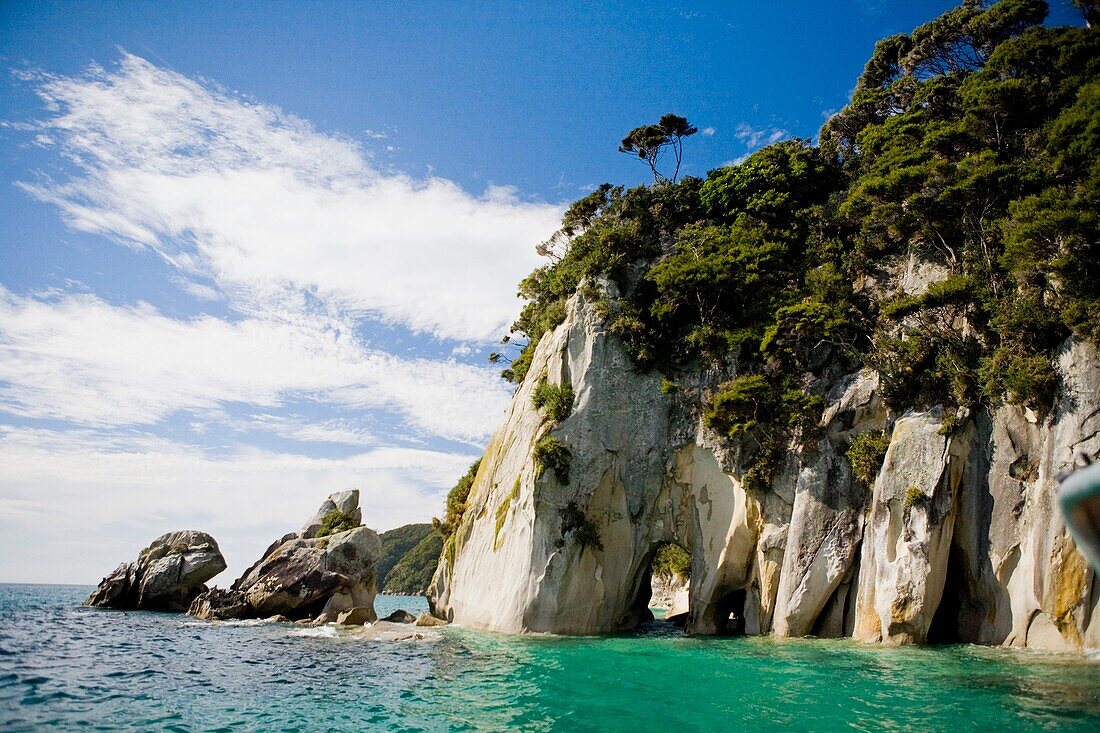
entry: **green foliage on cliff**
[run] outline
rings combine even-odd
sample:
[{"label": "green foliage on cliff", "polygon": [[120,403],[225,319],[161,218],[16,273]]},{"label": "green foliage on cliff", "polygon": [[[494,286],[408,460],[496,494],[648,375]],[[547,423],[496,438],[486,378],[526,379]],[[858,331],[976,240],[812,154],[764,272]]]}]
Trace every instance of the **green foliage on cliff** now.
[{"label": "green foliage on cliff", "polygon": [[547,469],[551,469],[559,483],[565,485],[569,484],[569,468],[571,457],[571,453],[568,447],[557,438],[547,435],[540,439],[534,446],[533,455],[536,465],[536,478],[540,478]]},{"label": "green foliage on cliff", "polygon": [[446,502],[444,519],[433,519],[433,526],[445,537],[451,536],[461,521],[467,508],[467,503],[471,489],[481,462],[480,458],[472,464],[468,470],[458,481],[448,494]]},{"label": "green foliage on cliff", "polygon": [[337,509],[332,509],[323,516],[320,528],[314,537],[320,538],[328,536],[353,529],[359,525],[353,518]]},{"label": "green foliage on cliff", "polygon": [[[516,359],[510,376],[521,381],[538,339],[564,319],[566,299],[578,291],[606,315],[608,329],[623,341],[640,370],[659,369],[671,384],[684,372],[713,371],[727,376],[716,390],[694,395],[709,426],[740,445],[754,485],[765,486],[788,440],[814,428],[826,388],[840,375],[865,365],[880,371],[884,398],[895,409],[1015,402],[1048,409],[1058,386],[1053,353],[1068,336],[1100,339],[1100,30],[1042,27],[1048,6],[1040,0],[1004,0],[987,7],[969,0],[928,24],[880,42],[859,79],[851,103],[824,125],[817,147],[802,139],[780,142],[706,176],[629,189],[604,185],[571,208],[561,230],[543,250],[552,260],[520,283],[527,303],[512,330],[527,336],[527,347]],[[898,278],[910,256],[942,273],[928,289],[900,293]]]},{"label": "green foliage on cliff", "polygon": [[[414,547],[404,554],[388,573],[384,585],[379,584],[387,594],[421,595],[425,593],[437,567],[444,542],[443,536],[437,532],[429,531]],[[410,525],[422,527],[431,525]]]},{"label": "green foliage on cliff", "polygon": [[574,397],[574,393],[570,385],[561,386],[550,383],[544,377],[536,386],[532,393],[532,402],[535,408],[540,410],[546,418],[555,424],[561,422],[572,412]]},{"label": "green foliage on cliff", "polygon": [[586,514],[575,501],[570,501],[561,510],[561,531],[563,539],[570,534],[573,539],[582,549],[591,549],[600,551],[604,549],[598,526],[595,521],[590,518]]},{"label": "green foliage on cliff", "polygon": [[890,436],[882,431],[869,431],[857,435],[851,442],[846,454],[856,477],[864,486],[871,486],[883,464],[883,460],[890,445]]}]

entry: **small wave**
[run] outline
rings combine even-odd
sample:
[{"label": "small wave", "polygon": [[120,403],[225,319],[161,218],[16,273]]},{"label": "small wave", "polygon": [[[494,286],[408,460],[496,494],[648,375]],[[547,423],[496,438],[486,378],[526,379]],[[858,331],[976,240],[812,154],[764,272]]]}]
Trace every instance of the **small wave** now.
[{"label": "small wave", "polygon": [[337,628],[330,626],[320,626],[322,627],[305,628],[293,630],[287,633],[291,636],[326,638],[334,638],[338,636]]}]

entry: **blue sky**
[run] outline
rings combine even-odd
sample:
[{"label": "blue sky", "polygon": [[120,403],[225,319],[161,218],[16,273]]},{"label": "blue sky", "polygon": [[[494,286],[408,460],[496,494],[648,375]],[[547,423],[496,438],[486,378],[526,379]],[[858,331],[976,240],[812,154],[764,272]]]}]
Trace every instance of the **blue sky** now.
[{"label": "blue sky", "polygon": [[[625,131],[674,110],[703,130],[687,143],[685,174],[702,175],[778,138],[813,136],[830,113],[843,106],[877,38],[913,28],[953,5],[949,2],[507,3],[36,3],[7,0],[0,13],[0,400],[0,581],[92,582],[162,532],[191,526],[214,532],[231,562],[227,577],[246,567],[272,539],[304,520],[330,490],[361,488],[367,524],[384,529],[437,514],[447,489],[479,453],[510,397],[485,358],[519,310],[514,284],[538,262],[533,246],[552,232],[563,206],[602,182],[640,184],[648,171],[614,149]],[[1072,12],[1056,3],[1050,22],[1077,22]]]}]

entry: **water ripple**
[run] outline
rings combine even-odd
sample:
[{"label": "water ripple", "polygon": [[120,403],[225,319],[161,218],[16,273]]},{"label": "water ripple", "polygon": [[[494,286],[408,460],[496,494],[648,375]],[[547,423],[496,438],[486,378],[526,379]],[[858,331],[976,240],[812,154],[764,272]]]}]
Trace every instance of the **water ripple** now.
[{"label": "water ripple", "polygon": [[[78,606],[88,588],[0,585],[0,728],[7,730],[199,731],[344,730],[429,731],[699,730],[935,730],[962,727],[1019,731],[1100,729],[1100,665],[1070,657],[967,646],[921,649],[869,647],[849,641],[684,638],[666,625],[655,625],[647,633],[595,638],[513,637],[449,628],[435,644],[372,642],[329,626],[314,629],[276,623],[206,623],[166,614],[105,612]],[[424,610],[423,600],[379,597],[379,610]]]}]

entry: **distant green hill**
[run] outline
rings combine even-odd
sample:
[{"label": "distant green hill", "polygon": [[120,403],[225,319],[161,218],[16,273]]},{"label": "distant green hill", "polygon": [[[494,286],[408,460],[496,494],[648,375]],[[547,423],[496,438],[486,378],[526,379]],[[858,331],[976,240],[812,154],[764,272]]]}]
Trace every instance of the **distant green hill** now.
[{"label": "distant green hill", "polygon": [[[427,523],[406,525],[381,533],[382,553],[377,565],[377,585],[380,591],[386,587],[387,578],[392,568],[398,564],[404,556],[419,545],[428,535],[435,534],[431,524]],[[438,549],[435,556],[438,558]]]},{"label": "distant green hill", "polygon": [[420,595],[425,593],[436,568],[443,544],[444,538],[437,532],[431,531],[410,551],[403,556],[392,568],[388,574],[384,585],[380,585],[386,593],[413,595]]}]

